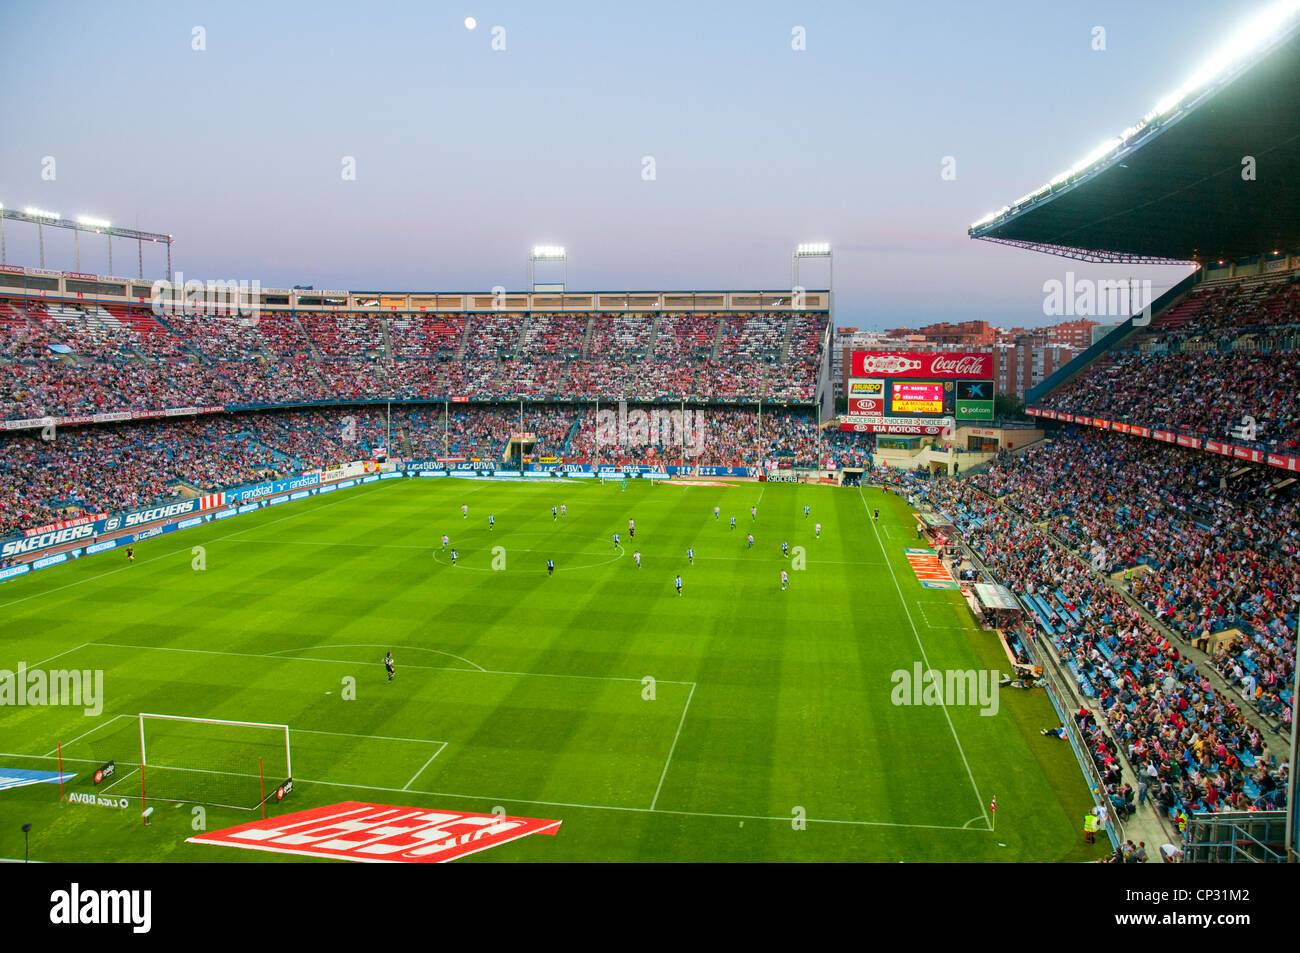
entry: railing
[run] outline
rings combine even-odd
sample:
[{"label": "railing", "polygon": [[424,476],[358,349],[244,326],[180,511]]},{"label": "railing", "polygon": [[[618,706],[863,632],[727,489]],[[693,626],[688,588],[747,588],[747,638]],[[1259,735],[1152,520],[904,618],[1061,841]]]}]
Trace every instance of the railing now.
[{"label": "railing", "polygon": [[1184,862],[1247,863],[1285,863],[1287,859],[1285,845],[1286,811],[1265,812],[1238,812],[1198,813],[1190,816],[1184,834]]}]

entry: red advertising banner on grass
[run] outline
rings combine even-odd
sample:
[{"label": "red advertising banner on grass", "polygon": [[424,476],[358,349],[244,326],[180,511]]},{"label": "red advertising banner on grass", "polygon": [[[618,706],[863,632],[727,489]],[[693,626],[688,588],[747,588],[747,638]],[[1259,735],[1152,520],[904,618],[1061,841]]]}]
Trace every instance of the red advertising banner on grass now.
[{"label": "red advertising banner on grass", "polygon": [[186,842],[298,855],[377,863],[440,863],[455,860],[533,834],[556,834],[562,821],[375,804],[351,801],[260,820],[188,838]]}]

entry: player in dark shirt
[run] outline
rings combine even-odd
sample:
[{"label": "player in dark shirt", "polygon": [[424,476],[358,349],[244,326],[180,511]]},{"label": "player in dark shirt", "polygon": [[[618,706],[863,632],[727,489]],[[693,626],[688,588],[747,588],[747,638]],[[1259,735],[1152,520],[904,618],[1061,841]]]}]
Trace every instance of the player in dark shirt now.
[{"label": "player in dark shirt", "polygon": [[126,556],[129,563],[134,563],[134,550],[132,546],[128,546],[126,550]]},{"label": "player in dark shirt", "polygon": [[395,676],[394,663],[390,650],[383,659],[383,662],[386,668],[387,672],[388,681],[391,681]]},{"label": "player in dark shirt", "polygon": [[547,562],[548,575],[553,575],[554,569],[555,567],[553,559],[548,559]]}]

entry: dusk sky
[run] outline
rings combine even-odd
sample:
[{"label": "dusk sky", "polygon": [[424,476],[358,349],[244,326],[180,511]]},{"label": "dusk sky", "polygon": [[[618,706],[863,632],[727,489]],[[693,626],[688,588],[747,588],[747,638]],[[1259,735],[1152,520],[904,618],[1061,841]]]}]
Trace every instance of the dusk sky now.
[{"label": "dusk sky", "polygon": [[[793,245],[821,239],[834,243],[838,323],[877,328],[982,318],[1001,325],[1044,324],[1042,282],[1066,275],[1151,279],[1156,295],[1187,272],[1183,267],[1092,266],[968,239],[967,225],[1041,184],[1140,117],[1214,52],[1226,33],[1265,0],[1029,2],[623,3],[383,2],[0,2],[0,32],[7,40],[0,66],[0,204],[106,217],[117,225],[175,234],[174,266],[189,277],[258,280],[266,287],[463,291],[525,286],[527,252],[535,242],[567,246],[571,290],[787,288]],[[8,264],[38,264],[36,229],[11,222],[6,227]],[[73,269],[72,233],[46,228],[46,267]],[[103,240],[82,240],[81,271],[108,272]],[[114,273],[135,275],[135,245],[114,245]],[[824,286],[824,265],[809,263],[802,283]],[[146,277],[163,277],[164,260],[146,255]],[[940,178],[945,156],[955,159],[955,181]],[[792,50],[794,27],[805,29],[806,50]],[[1105,29],[1105,50],[1092,50],[1096,26]],[[342,176],[348,156],[355,158],[355,180]],[[646,156],[653,157],[654,179],[642,178]]]}]

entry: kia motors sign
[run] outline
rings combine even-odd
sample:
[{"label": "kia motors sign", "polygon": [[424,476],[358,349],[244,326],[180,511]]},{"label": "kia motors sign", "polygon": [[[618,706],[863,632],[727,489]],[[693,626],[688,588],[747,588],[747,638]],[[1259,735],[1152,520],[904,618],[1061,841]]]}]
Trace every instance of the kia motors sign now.
[{"label": "kia motors sign", "polygon": [[850,377],[960,378],[992,379],[994,374],[992,353],[964,352],[921,352],[899,353],[864,351],[854,351],[852,356]]},{"label": "kia motors sign", "polygon": [[561,821],[423,808],[404,807],[350,801],[256,821],[188,838],[186,842],[233,847],[271,852],[374,863],[440,863],[454,860],[533,834],[557,834]]}]

